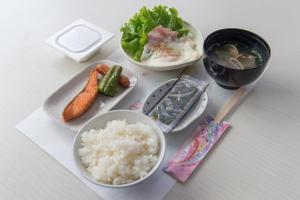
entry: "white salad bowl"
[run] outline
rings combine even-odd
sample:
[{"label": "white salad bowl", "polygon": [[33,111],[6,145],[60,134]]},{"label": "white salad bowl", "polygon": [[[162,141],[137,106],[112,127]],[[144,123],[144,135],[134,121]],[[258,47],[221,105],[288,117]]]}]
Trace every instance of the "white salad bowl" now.
[{"label": "white salad bowl", "polygon": [[[196,27],[185,21],[183,21],[184,26],[190,31],[192,40],[197,44],[196,49],[199,53],[199,56],[197,57],[193,60],[186,62],[185,62],[178,64],[173,64],[161,66],[151,65],[145,64],[141,62],[135,60],[123,49],[122,45],[119,46],[121,46],[121,50],[123,54],[128,60],[137,65],[143,68],[156,71],[165,71],[177,69],[186,67],[191,65],[200,60],[203,54],[203,48],[202,50],[204,39],[203,41],[203,37],[201,33]],[[121,40],[120,43],[121,44]]]},{"label": "white salad bowl", "polygon": [[[159,167],[163,160],[165,153],[166,146],[165,137],[163,133],[157,125],[152,119],[147,116],[137,112],[126,110],[116,110],[114,111],[110,111],[99,115],[89,121],[80,129],[75,137],[73,144],[73,157],[76,165],[80,173],[84,177],[89,181],[97,185],[105,187],[116,188],[122,188],[132,186],[137,184],[145,180],[151,176]],[[156,133],[158,137],[160,144],[160,148],[158,156],[158,161],[148,173],[147,175],[142,178],[130,183],[119,185],[115,185],[103,183],[96,180],[92,177],[86,169],[82,162],[78,153],[78,151],[81,146],[81,136],[83,133],[92,129],[96,129],[105,128],[108,121],[117,120],[122,120],[125,119],[129,123],[135,123],[140,122],[151,126]]]}]

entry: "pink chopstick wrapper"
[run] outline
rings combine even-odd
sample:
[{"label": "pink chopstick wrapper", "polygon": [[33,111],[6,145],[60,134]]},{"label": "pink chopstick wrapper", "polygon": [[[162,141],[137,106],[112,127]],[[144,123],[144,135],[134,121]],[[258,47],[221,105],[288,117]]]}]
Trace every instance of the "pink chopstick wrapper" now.
[{"label": "pink chopstick wrapper", "polygon": [[190,138],[189,137],[186,141],[175,154],[175,156],[168,162],[164,168],[164,171],[178,180],[184,183],[192,174],[194,170],[198,167],[201,162],[210,150],[216,143],[226,131],[226,130],[230,128],[230,124],[224,121],[219,123],[214,122],[213,118],[207,117],[197,128]]}]

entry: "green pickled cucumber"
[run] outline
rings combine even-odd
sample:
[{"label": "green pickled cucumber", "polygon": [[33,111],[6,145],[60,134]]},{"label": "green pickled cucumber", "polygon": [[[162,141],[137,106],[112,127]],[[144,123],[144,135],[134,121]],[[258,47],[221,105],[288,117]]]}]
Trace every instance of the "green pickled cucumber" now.
[{"label": "green pickled cucumber", "polygon": [[118,83],[122,70],[122,67],[120,66],[114,65],[104,77],[100,83],[99,85],[99,89],[101,93],[106,95],[109,96],[113,96],[115,95],[117,91]]},{"label": "green pickled cucumber", "polygon": [[111,76],[112,76],[115,69],[113,66],[103,78],[100,82],[98,88],[100,93],[103,93],[106,85],[108,82]]}]

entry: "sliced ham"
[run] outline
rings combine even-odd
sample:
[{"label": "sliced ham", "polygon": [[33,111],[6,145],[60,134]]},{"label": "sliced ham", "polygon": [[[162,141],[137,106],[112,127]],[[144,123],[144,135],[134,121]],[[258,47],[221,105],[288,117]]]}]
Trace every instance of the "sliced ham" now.
[{"label": "sliced ham", "polygon": [[177,32],[175,31],[170,30],[172,29],[165,28],[161,26],[156,26],[148,35],[148,42],[152,44],[159,43],[161,43],[168,40],[172,40],[172,41],[176,40],[177,36]]}]

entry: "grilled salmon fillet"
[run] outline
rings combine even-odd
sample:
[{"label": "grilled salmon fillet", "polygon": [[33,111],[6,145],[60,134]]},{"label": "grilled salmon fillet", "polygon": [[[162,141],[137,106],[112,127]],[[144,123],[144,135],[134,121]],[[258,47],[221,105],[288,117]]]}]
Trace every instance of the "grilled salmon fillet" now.
[{"label": "grilled salmon fillet", "polygon": [[66,121],[66,122],[79,117],[84,113],[90,108],[97,98],[98,92],[98,73],[96,69],[92,69],[90,73],[88,82],[87,83],[84,89],[75,97],[68,104],[65,108],[62,115],[63,116],[63,120]]}]

